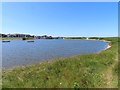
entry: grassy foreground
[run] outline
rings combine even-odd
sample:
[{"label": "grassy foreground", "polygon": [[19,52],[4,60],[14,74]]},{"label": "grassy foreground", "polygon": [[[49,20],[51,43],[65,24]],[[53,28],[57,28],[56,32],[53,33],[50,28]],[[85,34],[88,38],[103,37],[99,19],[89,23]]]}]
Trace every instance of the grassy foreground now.
[{"label": "grassy foreground", "polygon": [[3,79],[3,83],[2,87],[5,88],[29,88],[46,88],[44,87],[51,88],[114,88],[118,87],[118,63],[118,46],[118,38],[104,38],[104,40],[108,40],[111,41],[111,48],[106,50],[99,53],[93,54],[79,55],[66,58],[58,58],[58,59],[46,62],[44,62],[37,64],[19,67],[16,68],[3,70],[2,79]]}]

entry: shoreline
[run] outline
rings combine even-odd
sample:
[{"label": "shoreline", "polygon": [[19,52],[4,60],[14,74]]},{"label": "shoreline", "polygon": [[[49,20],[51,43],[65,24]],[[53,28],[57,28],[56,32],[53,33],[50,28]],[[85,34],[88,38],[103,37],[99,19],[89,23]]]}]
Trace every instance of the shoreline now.
[{"label": "shoreline", "polygon": [[108,46],[103,50],[106,50],[112,47],[112,46],[108,44]]},{"label": "shoreline", "polygon": [[110,44],[111,41],[104,40],[94,39],[63,39],[66,40],[95,40],[99,41],[108,42],[109,43],[105,49],[103,50],[106,50],[112,47]]},{"label": "shoreline", "polygon": [[101,40],[99,41],[108,42],[108,44],[106,48],[103,50],[106,50],[112,47],[110,44],[111,41],[103,40]]}]

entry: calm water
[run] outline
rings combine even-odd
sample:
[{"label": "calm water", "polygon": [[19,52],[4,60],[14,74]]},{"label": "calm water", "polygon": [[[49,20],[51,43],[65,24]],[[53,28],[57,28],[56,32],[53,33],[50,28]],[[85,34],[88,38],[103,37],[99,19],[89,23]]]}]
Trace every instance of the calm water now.
[{"label": "calm water", "polygon": [[57,40],[46,40],[42,39],[44,40],[33,40],[36,42],[30,42],[19,40],[13,40],[10,42],[2,42],[2,66],[7,68],[10,67],[14,67],[20,65],[24,65],[28,64],[37,63],[43,60],[48,60],[53,58],[64,57],[70,56],[73,55],[82,54],[91,53],[95,53],[100,51],[106,48],[108,44],[109,43],[101,41],[93,40],[61,40],[63,39]]}]

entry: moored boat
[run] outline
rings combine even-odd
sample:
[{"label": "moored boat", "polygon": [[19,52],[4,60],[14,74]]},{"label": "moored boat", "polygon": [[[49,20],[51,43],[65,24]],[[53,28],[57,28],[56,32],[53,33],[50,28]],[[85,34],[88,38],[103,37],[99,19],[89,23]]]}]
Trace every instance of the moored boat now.
[{"label": "moored boat", "polygon": [[1,42],[11,42],[9,41],[5,41],[7,40],[3,41]]},{"label": "moored boat", "polygon": [[33,41],[26,41],[29,42],[35,42]]}]

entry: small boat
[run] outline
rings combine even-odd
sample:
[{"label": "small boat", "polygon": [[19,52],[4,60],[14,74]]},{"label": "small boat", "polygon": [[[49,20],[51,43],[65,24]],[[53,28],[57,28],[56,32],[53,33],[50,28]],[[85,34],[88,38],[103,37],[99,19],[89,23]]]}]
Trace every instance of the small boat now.
[{"label": "small boat", "polygon": [[26,41],[29,42],[35,42],[33,41]]},{"label": "small boat", "polygon": [[4,42],[11,42],[9,41],[1,41]]}]

